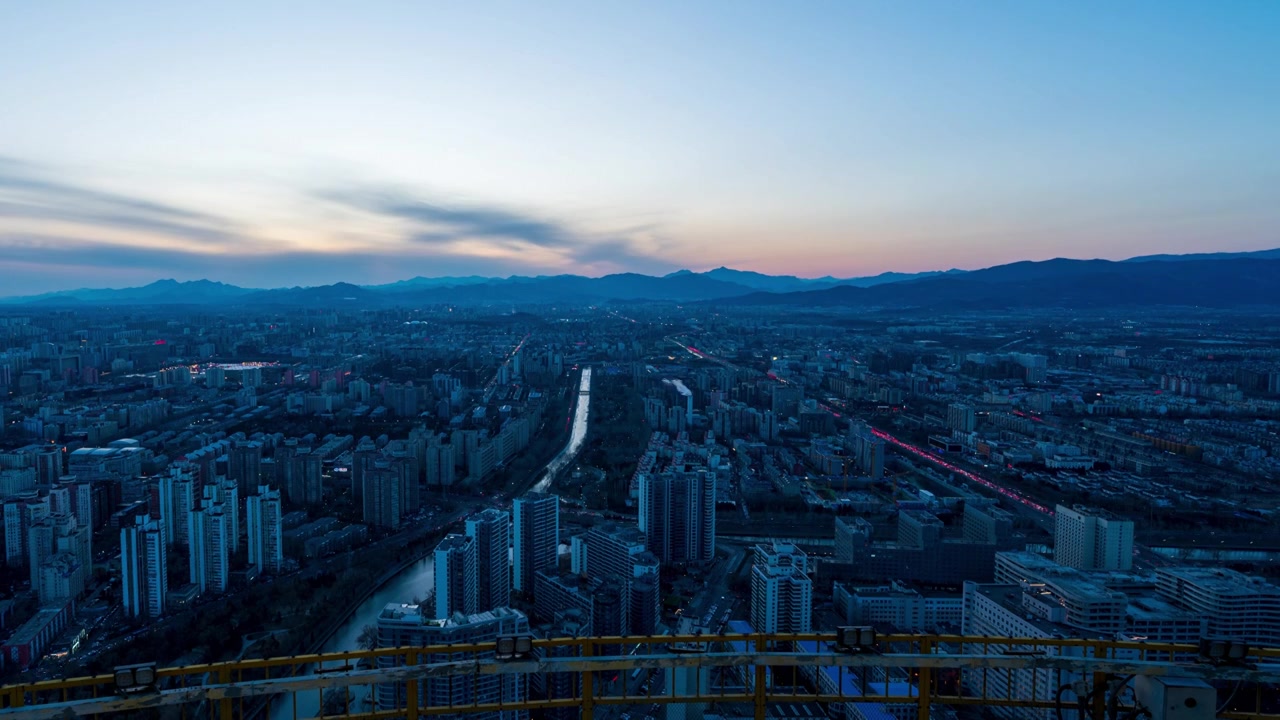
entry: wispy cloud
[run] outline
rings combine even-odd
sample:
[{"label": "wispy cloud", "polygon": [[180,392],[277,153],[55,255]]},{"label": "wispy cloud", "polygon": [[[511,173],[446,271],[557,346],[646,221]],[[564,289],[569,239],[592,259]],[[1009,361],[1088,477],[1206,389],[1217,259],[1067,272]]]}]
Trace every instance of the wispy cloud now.
[{"label": "wispy cloud", "polygon": [[37,166],[11,157],[0,156],[0,218],[61,222],[142,232],[178,239],[208,243],[230,242],[243,237],[243,229],[227,219],[201,212],[131,196],[107,192],[49,179],[48,173]]},{"label": "wispy cloud", "polygon": [[251,287],[325,284],[340,281],[367,284],[391,282],[413,276],[545,274],[576,273],[594,275],[622,271],[661,273],[674,269],[665,252],[671,246],[652,225],[624,227],[606,231],[584,229],[588,224],[498,203],[463,203],[372,185],[319,194],[303,191],[295,195],[299,205],[281,208],[299,222],[273,227],[275,237],[219,215],[72,181],[45,167],[0,154],[0,295],[31,294],[63,289],[149,282],[162,277],[218,280]]},{"label": "wispy cloud", "polygon": [[487,246],[503,250],[514,256],[534,248],[558,254],[567,267],[643,270],[670,269],[670,261],[662,256],[666,243],[657,237],[655,226],[644,226],[609,232],[584,231],[575,223],[538,214],[497,203],[454,203],[422,198],[406,192],[381,189],[358,188],[351,190],[322,192],[318,197],[370,214],[404,221],[408,227],[404,238],[413,244],[447,246],[464,241],[484,241]]}]

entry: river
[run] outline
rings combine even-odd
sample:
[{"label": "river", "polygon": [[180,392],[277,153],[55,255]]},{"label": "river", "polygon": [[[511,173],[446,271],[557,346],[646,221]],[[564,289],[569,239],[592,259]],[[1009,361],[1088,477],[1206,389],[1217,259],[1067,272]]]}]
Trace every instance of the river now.
[{"label": "river", "polygon": [[590,390],[592,371],[591,367],[583,367],[581,374],[579,391],[575,409],[569,441],[565,449],[555,456],[547,466],[543,477],[535,484],[533,491],[542,492],[547,490],[557,474],[574,459],[584,443],[587,430],[590,402]]},{"label": "river", "polygon": [[[356,649],[359,636],[364,626],[376,624],[377,617],[388,603],[399,602],[410,603],[415,597],[426,599],[432,592],[434,561],[432,555],[428,555],[399,573],[354,610],[345,623],[341,625],[322,647],[322,652],[333,652]],[[546,490],[557,473],[573,460],[585,441],[589,411],[591,368],[586,366],[582,371],[577,401],[568,445],[547,464],[544,476],[534,487],[537,492]],[[318,694],[309,693],[296,698],[287,694],[271,704],[270,720],[291,720],[296,717],[313,717],[319,714],[320,698]],[[367,696],[367,688],[352,686],[352,695],[360,702]],[[361,709],[353,705],[353,710]]]}]

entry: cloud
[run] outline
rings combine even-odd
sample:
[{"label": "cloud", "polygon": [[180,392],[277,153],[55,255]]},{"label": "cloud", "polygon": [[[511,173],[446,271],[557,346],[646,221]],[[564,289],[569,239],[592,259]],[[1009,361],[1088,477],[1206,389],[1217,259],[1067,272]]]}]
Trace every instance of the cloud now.
[{"label": "cloud", "polygon": [[340,281],[364,284],[390,283],[414,276],[477,275],[495,276],[572,273],[594,275],[625,271],[661,274],[674,269],[665,252],[670,247],[653,226],[626,227],[605,232],[586,231],[581,224],[497,203],[458,203],[372,185],[323,194],[303,193],[297,197],[310,203],[295,209],[298,225],[275,230],[289,240],[257,235],[227,218],[128,194],[95,189],[56,177],[46,168],[0,154],[0,296],[24,295],[79,288],[144,284],[160,278],[219,280],[251,288],[327,284]]},{"label": "cloud", "polygon": [[317,197],[363,212],[406,222],[410,226],[404,237],[413,244],[445,247],[464,241],[483,240],[489,247],[516,254],[535,248],[559,254],[567,266],[583,269],[604,267],[609,270],[657,271],[671,269],[672,265],[664,256],[666,243],[655,237],[653,225],[610,232],[596,233],[579,230],[572,222],[546,217],[500,204],[454,203],[421,199],[405,192],[380,189],[359,188],[352,190],[322,192]]},{"label": "cloud", "polygon": [[227,219],[188,209],[121,194],[105,192],[47,178],[47,173],[36,166],[10,157],[0,156],[0,219],[10,218],[71,223],[79,225],[117,228],[206,243],[225,243],[244,238],[243,230]]},{"label": "cloud", "polygon": [[363,284],[389,283],[419,275],[430,277],[476,275],[503,277],[518,274],[559,274],[563,269],[556,266],[530,264],[517,257],[479,257],[442,248],[413,254],[395,251],[375,252],[279,252],[249,255],[204,253],[182,248],[146,248],[102,242],[91,238],[63,236],[37,236],[0,233],[0,297],[31,295],[69,289],[143,285],[164,277],[182,280],[211,279],[251,288],[268,288],[330,284],[341,281]]}]

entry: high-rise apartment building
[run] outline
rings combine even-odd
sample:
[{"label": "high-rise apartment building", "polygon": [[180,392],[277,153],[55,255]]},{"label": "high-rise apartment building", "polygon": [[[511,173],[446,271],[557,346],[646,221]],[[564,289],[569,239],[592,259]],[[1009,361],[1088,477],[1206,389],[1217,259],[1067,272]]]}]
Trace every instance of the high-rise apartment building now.
[{"label": "high-rise apartment building", "polygon": [[798,418],[804,399],[803,389],[796,385],[778,383],[772,387],[771,410],[774,416],[782,420],[789,418]]},{"label": "high-rise apartment building", "polygon": [[367,436],[362,438],[352,452],[351,466],[349,470],[353,500],[361,501],[363,497],[364,485],[364,471],[372,465],[378,454],[377,445]]},{"label": "high-rise apartment building", "polygon": [[20,568],[29,562],[29,532],[30,528],[52,513],[47,498],[40,498],[36,491],[31,490],[6,500],[4,506],[6,564],[12,568]]},{"label": "high-rise apartment building", "polygon": [[261,442],[253,441],[240,441],[233,446],[228,457],[228,467],[227,476],[237,484],[240,495],[246,496],[261,483],[261,467],[263,456],[263,446]]},{"label": "high-rise apartment building", "polygon": [[134,525],[121,529],[122,563],[122,595],[126,615],[133,618],[159,618],[164,614],[166,597],[168,592],[167,547],[164,525],[144,515],[137,518]]},{"label": "high-rise apartment building", "polygon": [[775,542],[769,545],[757,545],[754,550],[751,586],[752,590],[752,627],[761,633],[802,633],[811,631],[812,601],[812,581],[808,575],[808,560],[806,554],[794,545]]},{"label": "high-rise apartment building", "polygon": [[961,403],[953,403],[948,406],[947,423],[948,428],[955,431],[966,433],[973,432],[976,426],[976,413],[973,407],[969,405]]},{"label": "high-rise apartment building", "polygon": [[259,486],[257,495],[248,497],[246,501],[248,551],[248,562],[261,572],[277,574],[282,571],[284,558],[283,549],[282,501],[280,493],[269,486]]},{"label": "high-rise apartment building", "polygon": [[628,603],[627,614],[627,625],[631,634],[641,635],[653,633],[660,610],[660,599],[656,590],[659,580],[659,561],[653,553],[647,550],[645,535],[637,528],[608,523],[594,526],[584,535],[575,537],[581,554],[586,556],[579,563],[583,572],[591,577],[600,578],[616,576],[623,580]]},{"label": "high-rise apartment building", "polygon": [[559,537],[559,498],[554,495],[539,493],[529,493],[513,502],[513,545],[513,587],[518,592],[533,593],[533,573],[539,570],[553,572],[557,564]]},{"label": "high-rise apartment building", "polygon": [[507,512],[490,507],[466,520],[466,534],[475,540],[477,577],[476,606],[478,611],[508,606],[510,602],[511,584],[511,563],[509,557],[511,542],[511,518]]},{"label": "high-rise apartment building", "polygon": [[164,524],[167,543],[187,544],[190,535],[189,524],[190,512],[197,507],[197,485],[194,469],[189,467],[171,467],[169,473],[160,477],[158,482],[159,500],[159,515],[158,520]]},{"label": "high-rise apartment building", "polygon": [[647,548],[664,564],[698,563],[712,561],[715,553],[715,516],[716,478],[714,472],[705,469],[689,472],[674,471],[659,473],[646,473],[641,476],[639,491],[639,526],[645,535]]},{"label": "high-rise apartment building", "polygon": [[477,585],[477,544],[474,538],[466,535],[448,534],[436,547],[434,553],[434,609],[436,618],[448,618],[457,613],[468,615],[476,613]]},{"label": "high-rise apartment building", "polygon": [[1095,514],[1088,514],[1082,509],[1057,505],[1055,517],[1055,536],[1054,559],[1059,564],[1083,570],[1132,570],[1134,523],[1130,520],[1110,518]]},{"label": "high-rise apartment building", "polygon": [[190,537],[189,541],[190,581],[198,587],[201,594],[208,592],[222,593],[227,590],[230,580],[230,519],[225,506],[216,500],[213,488],[206,488],[206,503],[204,507],[190,513]]},{"label": "high-rise apartment building", "polygon": [[363,519],[366,524],[393,529],[399,527],[403,513],[401,492],[402,486],[400,473],[387,460],[375,460],[363,470],[363,488],[362,497]]},{"label": "high-rise apartment building", "polygon": [[437,437],[433,437],[427,444],[425,452],[425,472],[427,485],[433,487],[447,487],[453,485],[455,474],[455,468],[454,445],[441,443]]},{"label": "high-rise apartment building", "polygon": [[849,442],[854,461],[862,472],[874,479],[883,478],[885,457],[885,442],[874,434],[870,427],[862,422],[855,421],[851,425],[849,436]]}]

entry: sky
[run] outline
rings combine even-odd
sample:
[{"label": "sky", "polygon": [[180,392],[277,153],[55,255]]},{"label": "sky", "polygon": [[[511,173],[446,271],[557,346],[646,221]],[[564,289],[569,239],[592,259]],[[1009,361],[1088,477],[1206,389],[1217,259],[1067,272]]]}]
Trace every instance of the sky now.
[{"label": "sky", "polygon": [[652,274],[726,266],[775,274],[852,277],[882,272],[984,267],[1018,260],[1262,249],[1280,246],[1280,5],[1274,1],[1071,3],[815,0],[804,2],[389,2],[77,2],[0,3],[0,296],[206,278],[252,287],[387,282],[421,276],[639,272]]}]

